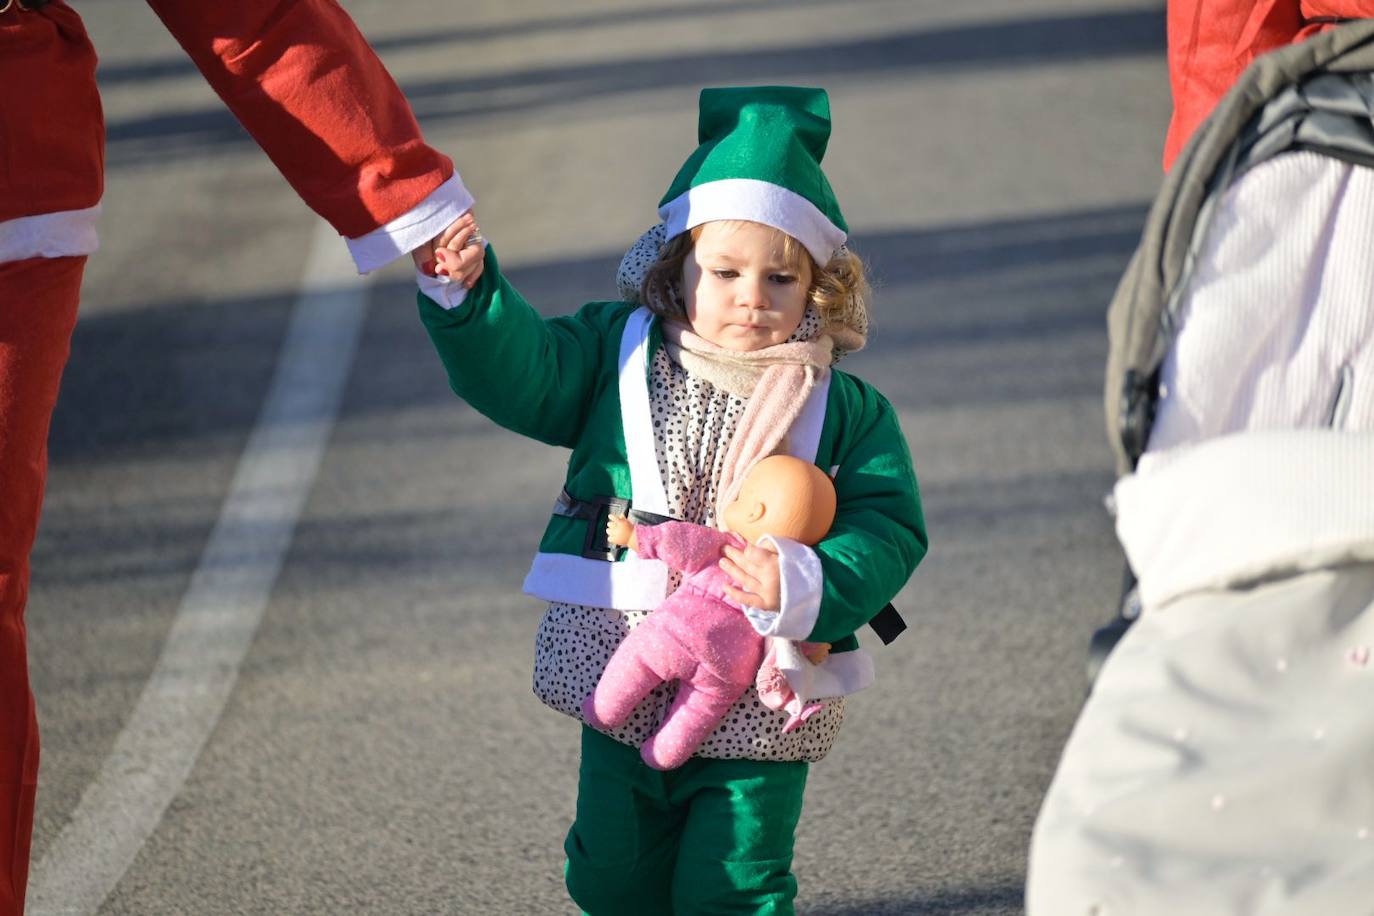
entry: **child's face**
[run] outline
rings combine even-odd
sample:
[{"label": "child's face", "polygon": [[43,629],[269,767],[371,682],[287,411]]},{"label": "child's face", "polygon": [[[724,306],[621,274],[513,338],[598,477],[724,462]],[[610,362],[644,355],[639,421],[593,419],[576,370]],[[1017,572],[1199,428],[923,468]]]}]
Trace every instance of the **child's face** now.
[{"label": "child's face", "polygon": [[720,347],[738,351],[752,351],[785,342],[799,326],[805,310],[811,278],[810,263],[789,264],[784,257],[783,234],[769,226],[743,221],[718,221],[704,224],[692,251],[683,262],[683,287],[688,322],[696,334]]}]

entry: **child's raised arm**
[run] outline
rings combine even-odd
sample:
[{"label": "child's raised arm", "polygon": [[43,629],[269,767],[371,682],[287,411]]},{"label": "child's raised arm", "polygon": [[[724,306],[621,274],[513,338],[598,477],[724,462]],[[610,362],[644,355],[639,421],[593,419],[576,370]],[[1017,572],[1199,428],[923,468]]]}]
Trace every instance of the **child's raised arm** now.
[{"label": "child's raised arm", "polygon": [[479,231],[474,215],[451,226],[452,233],[436,254],[437,267],[448,271],[449,283],[441,288],[421,271],[420,315],[446,369],[452,391],[500,425],[549,444],[572,447],[585,423],[598,386],[613,383],[614,360],[607,358],[606,348],[619,346],[618,330],[631,306],[616,302],[591,303],[575,315],[544,319],[502,275],[496,256],[484,240],[473,241]]}]

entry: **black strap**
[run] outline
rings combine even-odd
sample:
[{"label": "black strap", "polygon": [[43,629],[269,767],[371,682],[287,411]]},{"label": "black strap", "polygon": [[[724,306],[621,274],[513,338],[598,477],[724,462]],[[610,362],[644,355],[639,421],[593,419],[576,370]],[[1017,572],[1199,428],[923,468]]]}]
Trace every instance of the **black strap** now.
[{"label": "black strap", "polygon": [[[588,529],[584,538],[582,556],[589,559],[613,561],[623,549],[610,544],[606,538],[606,525],[610,515],[623,515],[636,524],[654,525],[676,520],[672,517],[634,509],[630,499],[602,496],[588,500],[574,497],[564,487],[555,503],[553,515],[588,521]],[[885,646],[889,644],[908,627],[893,605],[889,603],[868,622]]]},{"label": "black strap", "polygon": [[588,500],[578,499],[563,489],[554,506],[553,515],[588,521],[588,528],[584,538],[582,554],[584,558],[607,561],[613,561],[625,549],[609,544],[606,535],[606,527],[609,517],[613,515],[626,516],[632,523],[654,525],[673,520],[671,517],[634,509],[629,499],[605,496]]},{"label": "black strap", "polygon": [[908,626],[892,604],[888,602],[868,623],[885,646],[892,643]]}]

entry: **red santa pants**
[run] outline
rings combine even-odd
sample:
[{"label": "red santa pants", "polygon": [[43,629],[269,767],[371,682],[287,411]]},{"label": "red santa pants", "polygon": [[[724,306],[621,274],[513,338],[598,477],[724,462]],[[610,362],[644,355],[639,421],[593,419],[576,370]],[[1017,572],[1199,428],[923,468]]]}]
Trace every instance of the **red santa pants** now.
[{"label": "red santa pants", "polygon": [[29,585],[29,556],[37,531],[46,474],[46,440],[75,321],[85,256],[32,257],[36,255],[86,251],[78,240],[67,246],[49,229],[35,231],[32,220],[95,206],[102,190],[103,124],[94,78],[95,56],[78,15],[60,0],[34,10],[12,3],[0,17],[0,241],[0,916],[22,914],[26,887],[39,752],[33,696],[29,685],[24,611]]},{"label": "red santa pants", "polygon": [[39,740],[28,677],[24,612],[28,588],[29,556],[38,525],[47,466],[47,436],[75,321],[85,257],[39,258],[0,264],[0,915],[22,912],[39,756]]}]

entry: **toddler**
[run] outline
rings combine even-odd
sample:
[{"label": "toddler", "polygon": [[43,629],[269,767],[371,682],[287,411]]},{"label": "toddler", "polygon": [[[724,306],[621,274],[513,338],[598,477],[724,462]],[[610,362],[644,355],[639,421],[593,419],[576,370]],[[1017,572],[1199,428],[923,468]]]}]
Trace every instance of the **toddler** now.
[{"label": "toddler", "polygon": [[862,263],[844,247],[848,230],[820,164],[830,133],[829,101],[824,91],[785,86],[703,90],[700,101],[699,141],[659,205],[662,224],[649,232],[622,265],[623,299],[586,304],[574,315],[543,319],[509,284],[471,214],[455,226],[438,258],[439,278],[420,275],[419,310],[457,394],[499,424],[540,441],[571,449],[567,475],[525,583],[525,592],[550,602],[536,638],[535,692],[546,704],[577,719],[616,647],[678,583],[664,562],[617,549],[605,540],[608,516],[625,515],[636,525],[678,520],[716,527],[752,465],[772,454],[788,454],[812,463],[832,477],[837,501],[833,526],[814,547],[784,538],[724,547],[725,592],[761,636],[831,645],[829,653],[789,687],[816,712],[789,729],[789,711],[765,707],[751,686],[684,765],[664,773],[646,766],[636,749],[658,728],[671,702],[673,685],[658,687],[622,725],[603,732],[583,724],[577,814],[566,840],[568,890],[589,914],[793,912],[792,848],[808,767],[829,752],[844,713],[843,697],[871,684],[874,666],[854,635],[902,588],[927,549],[915,473],[893,409],[874,388],[830,365],[864,344],[869,323]]}]

